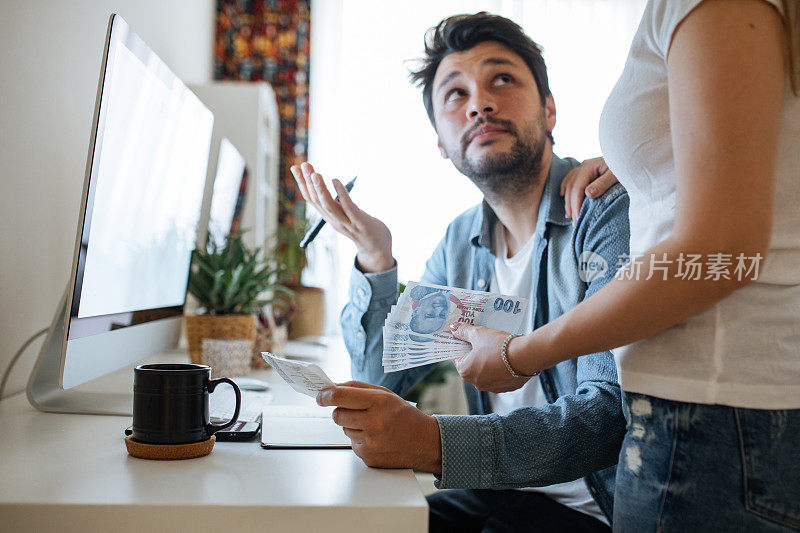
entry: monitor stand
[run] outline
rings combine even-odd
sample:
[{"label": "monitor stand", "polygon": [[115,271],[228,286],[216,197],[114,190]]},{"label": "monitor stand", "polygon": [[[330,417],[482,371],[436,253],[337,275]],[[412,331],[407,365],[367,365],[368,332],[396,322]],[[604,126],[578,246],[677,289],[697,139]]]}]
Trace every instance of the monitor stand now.
[{"label": "monitor stand", "polygon": [[32,406],[42,411],[53,412],[132,416],[132,393],[101,393],[62,388],[59,380],[62,363],[62,350],[66,340],[65,324],[68,319],[67,298],[68,291],[65,291],[28,382],[26,391],[28,399]]}]

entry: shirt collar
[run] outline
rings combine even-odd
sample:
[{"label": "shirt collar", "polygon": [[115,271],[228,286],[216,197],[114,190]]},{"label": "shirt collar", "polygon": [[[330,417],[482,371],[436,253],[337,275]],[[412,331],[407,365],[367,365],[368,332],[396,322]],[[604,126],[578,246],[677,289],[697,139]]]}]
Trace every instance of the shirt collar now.
[{"label": "shirt collar", "polygon": [[[537,222],[537,232],[540,236],[544,234],[543,213],[545,222],[564,226],[571,222],[566,218],[564,202],[560,195],[560,183],[572,167],[568,162],[553,154],[541,200]],[[498,218],[487,202],[483,200],[481,206],[481,217],[476,217],[471,233],[470,241],[476,246],[481,246],[493,250],[492,243],[494,223]]]}]

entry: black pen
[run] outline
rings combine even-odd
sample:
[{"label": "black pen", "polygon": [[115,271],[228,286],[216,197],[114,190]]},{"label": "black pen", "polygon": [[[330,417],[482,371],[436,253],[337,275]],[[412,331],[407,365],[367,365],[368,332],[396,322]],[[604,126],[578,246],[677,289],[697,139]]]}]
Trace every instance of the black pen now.
[{"label": "black pen", "polygon": [[[313,240],[318,234],[326,222],[324,218],[321,218],[315,226],[306,234],[302,240],[299,245],[300,248],[306,248]],[[349,193],[352,189],[357,178],[356,176],[344,186],[346,191]],[[339,202],[339,197],[337,194],[335,201]]]}]

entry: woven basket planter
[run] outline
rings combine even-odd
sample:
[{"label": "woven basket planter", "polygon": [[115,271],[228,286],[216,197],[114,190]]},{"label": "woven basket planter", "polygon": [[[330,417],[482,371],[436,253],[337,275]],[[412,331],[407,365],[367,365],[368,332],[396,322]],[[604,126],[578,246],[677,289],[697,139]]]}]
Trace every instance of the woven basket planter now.
[{"label": "woven basket planter", "polygon": [[247,339],[251,341],[250,351],[255,340],[256,328],[254,315],[198,315],[186,316],[186,331],[191,363],[201,364],[202,343],[203,339]]},{"label": "woven basket planter", "polygon": [[325,321],[325,294],[323,289],[314,287],[300,286],[292,286],[291,288],[295,293],[296,297],[295,302],[296,311],[289,324],[289,339],[295,339],[306,336],[318,336],[323,334]]}]

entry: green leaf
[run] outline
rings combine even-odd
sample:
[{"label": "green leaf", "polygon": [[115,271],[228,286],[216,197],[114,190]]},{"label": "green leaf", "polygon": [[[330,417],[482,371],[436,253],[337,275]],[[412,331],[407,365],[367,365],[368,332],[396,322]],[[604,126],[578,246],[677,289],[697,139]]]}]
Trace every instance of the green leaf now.
[{"label": "green leaf", "polygon": [[[266,257],[262,248],[251,249],[246,246],[241,232],[231,235],[221,246],[208,239],[204,247],[193,251],[187,289],[211,314],[247,313],[279,298],[288,298],[293,293],[280,284],[280,280],[284,278],[285,266],[279,263],[275,257]],[[265,293],[271,296],[265,298]]]}]

